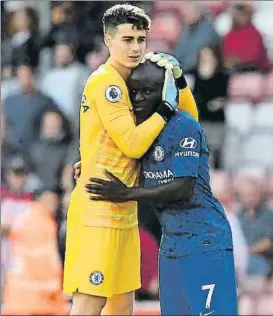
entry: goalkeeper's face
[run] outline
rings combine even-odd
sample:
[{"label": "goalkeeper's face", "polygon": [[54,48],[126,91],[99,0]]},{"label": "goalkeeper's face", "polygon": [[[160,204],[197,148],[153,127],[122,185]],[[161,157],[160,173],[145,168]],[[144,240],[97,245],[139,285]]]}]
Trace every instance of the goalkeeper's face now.
[{"label": "goalkeeper's face", "polygon": [[136,69],[134,69],[127,83],[131,100],[136,118],[136,123],[139,124],[148,119],[156,110],[162,100],[162,91],[164,80],[164,69],[159,67],[155,64],[147,60],[144,64],[140,64]]},{"label": "goalkeeper's face", "polygon": [[110,33],[112,34],[106,33],[105,36],[105,43],[109,50],[112,60],[125,68],[132,69],[138,66],[143,57],[146,46],[146,30],[139,30],[131,24],[121,24]]}]

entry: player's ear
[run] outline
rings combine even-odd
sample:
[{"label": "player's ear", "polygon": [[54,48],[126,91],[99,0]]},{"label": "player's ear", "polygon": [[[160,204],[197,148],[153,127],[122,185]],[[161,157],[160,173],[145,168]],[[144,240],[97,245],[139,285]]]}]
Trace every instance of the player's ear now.
[{"label": "player's ear", "polygon": [[105,45],[109,48],[111,45],[112,36],[108,33],[105,33],[104,38]]}]

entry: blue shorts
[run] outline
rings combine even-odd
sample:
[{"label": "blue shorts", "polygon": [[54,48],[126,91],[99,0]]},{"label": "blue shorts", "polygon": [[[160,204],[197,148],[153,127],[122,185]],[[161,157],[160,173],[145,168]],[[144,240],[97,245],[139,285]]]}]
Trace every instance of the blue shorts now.
[{"label": "blue shorts", "polygon": [[222,250],[218,251],[210,251],[189,255],[189,257],[171,258],[161,255],[159,257],[159,273],[160,295],[161,315],[191,315],[206,316],[210,315],[214,316],[219,315],[238,315],[237,306],[237,292],[233,253],[232,251]]}]

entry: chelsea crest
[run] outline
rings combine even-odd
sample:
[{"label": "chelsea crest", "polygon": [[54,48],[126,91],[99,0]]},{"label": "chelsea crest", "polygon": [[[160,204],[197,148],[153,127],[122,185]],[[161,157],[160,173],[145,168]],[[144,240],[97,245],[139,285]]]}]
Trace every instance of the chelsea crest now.
[{"label": "chelsea crest", "polygon": [[162,161],[164,158],[164,151],[162,147],[160,146],[156,146],[153,152],[153,158],[157,161]]}]

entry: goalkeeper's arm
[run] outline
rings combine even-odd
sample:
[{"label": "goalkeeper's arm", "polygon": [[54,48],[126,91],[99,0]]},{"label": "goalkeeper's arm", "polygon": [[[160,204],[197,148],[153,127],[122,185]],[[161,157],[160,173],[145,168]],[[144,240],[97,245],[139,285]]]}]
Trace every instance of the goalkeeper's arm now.
[{"label": "goalkeeper's arm", "polygon": [[179,103],[178,108],[188,113],[197,121],[198,121],[198,112],[197,105],[194,98],[190,88],[188,85],[184,76],[184,74],[182,74],[180,78],[177,79],[177,83],[179,88]]},{"label": "goalkeeper's arm", "polygon": [[[148,150],[174,113],[174,109],[178,106],[177,101],[178,91],[171,71],[166,70],[162,96],[162,102],[155,113],[148,119],[136,127],[134,117],[129,109],[128,100],[125,96],[125,93],[121,93],[122,97],[118,102],[112,102],[105,98],[105,81],[103,86],[97,86],[96,91],[95,102],[98,114],[107,132],[119,149],[126,155],[131,158],[140,159],[147,150]],[[120,89],[117,86],[116,89]]]}]

